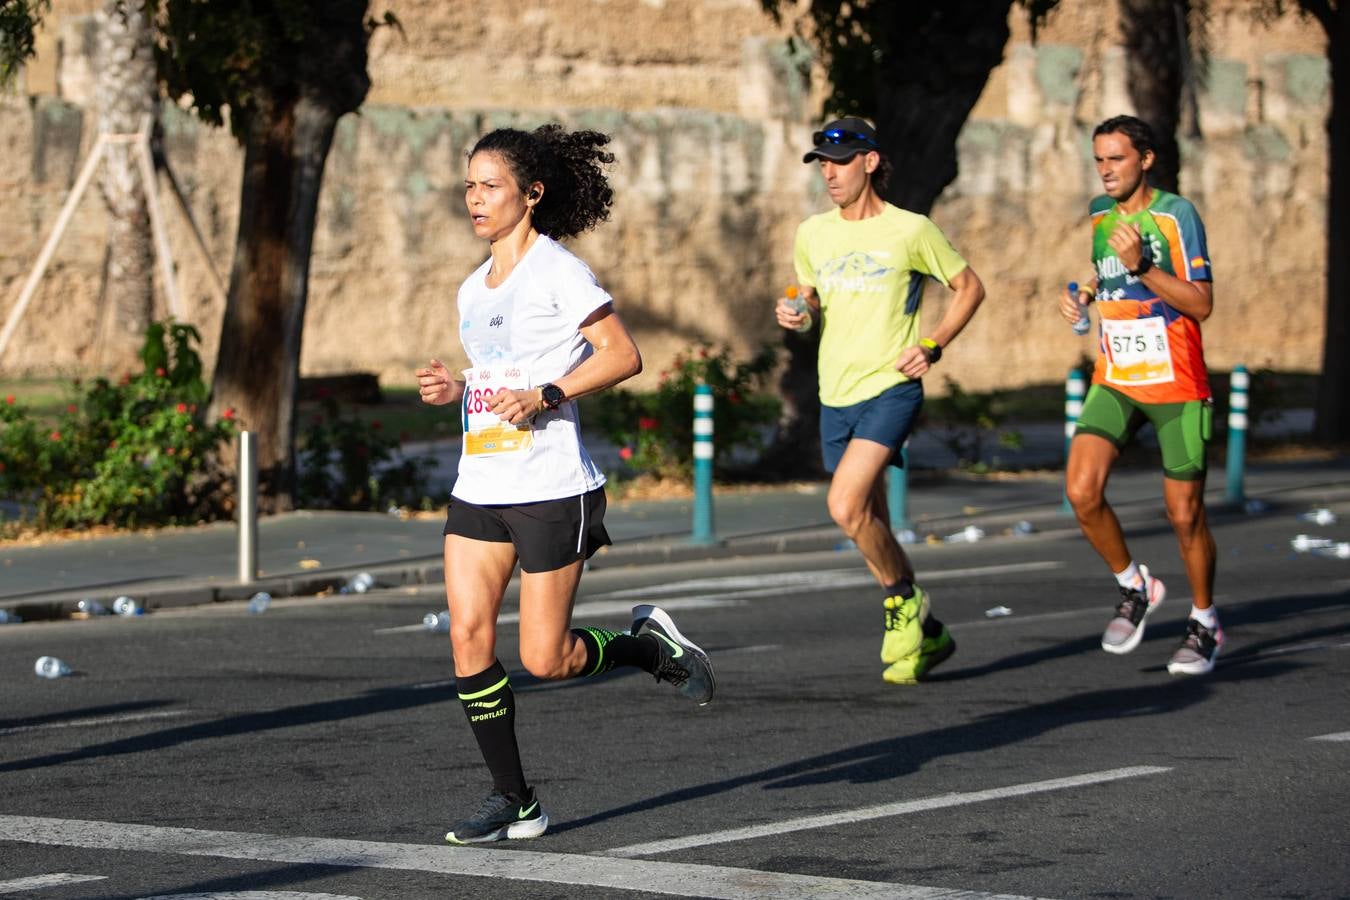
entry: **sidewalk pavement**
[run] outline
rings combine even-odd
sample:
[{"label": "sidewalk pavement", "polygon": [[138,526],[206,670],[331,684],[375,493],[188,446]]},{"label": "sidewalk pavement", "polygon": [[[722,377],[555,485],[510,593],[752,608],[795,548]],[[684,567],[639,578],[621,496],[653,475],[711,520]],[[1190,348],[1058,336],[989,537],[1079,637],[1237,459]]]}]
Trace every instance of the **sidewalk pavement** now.
[{"label": "sidewalk pavement", "polygon": [[[82,598],[94,598],[110,609],[115,596],[131,595],[149,609],[245,599],[260,590],[277,597],[313,595],[339,590],[358,572],[369,572],[380,587],[443,582],[441,515],[406,518],[382,514],[301,511],[260,520],[257,547],[259,578],[246,584],[238,580],[238,529],[228,523],[19,546],[0,544],[0,605],[27,621],[69,616]],[[605,521],[614,543],[589,561],[592,568],[850,548],[826,510],[826,483],[719,492],[714,501],[714,543],[691,543],[692,500],[612,501]],[[974,524],[992,540],[1026,538],[1012,535],[1015,523],[1028,522],[1036,534],[1077,534],[1075,519],[1063,510],[1062,475],[1055,471],[976,477],[917,470],[909,482],[908,514],[918,541],[939,539]],[[1248,466],[1244,494],[1279,514],[1350,501],[1350,457],[1329,461],[1272,463]],[[1154,521],[1163,514],[1159,469],[1122,469],[1113,474],[1107,493],[1124,523]],[[1224,470],[1211,470],[1207,495],[1212,519],[1248,515],[1241,504],[1224,504]]]}]

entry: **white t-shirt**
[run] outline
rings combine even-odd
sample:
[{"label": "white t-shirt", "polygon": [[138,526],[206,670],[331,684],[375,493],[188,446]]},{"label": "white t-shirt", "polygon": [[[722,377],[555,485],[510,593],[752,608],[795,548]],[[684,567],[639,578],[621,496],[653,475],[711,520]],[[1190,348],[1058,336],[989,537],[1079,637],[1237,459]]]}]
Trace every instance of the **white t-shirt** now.
[{"label": "white t-shirt", "polygon": [[517,430],[504,423],[482,426],[492,419],[473,406],[472,388],[476,382],[487,392],[496,384],[536,387],[559,379],[589,357],[593,349],[577,329],[590,314],[612,300],[584,262],[550,238],[541,234],[501,285],[490,289],[486,283],[490,258],[462,283],[458,293],[461,341],[471,363],[462,415],[466,428],[453,496],[478,505],[518,504],[575,496],[603,486],[605,479],[581,443],[576,403],[566,400],[557,411],[543,410],[526,429]]}]

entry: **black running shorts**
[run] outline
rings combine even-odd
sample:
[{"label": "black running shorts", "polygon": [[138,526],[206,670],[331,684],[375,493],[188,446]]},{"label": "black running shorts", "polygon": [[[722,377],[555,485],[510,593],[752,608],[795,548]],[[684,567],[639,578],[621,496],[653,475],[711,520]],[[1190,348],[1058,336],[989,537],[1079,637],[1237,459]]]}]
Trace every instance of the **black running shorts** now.
[{"label": "black running shorts", "polygon": [[583,494],[566,498],[522,504],[498,505],[476,505],[451,496],[444,533],[457,535],[475,540],[513,544],[523,572],[536,573],[554,571],[580,560],[588,559],[601,547],[612,543],[603,523],[607,500],[602,487]]}]

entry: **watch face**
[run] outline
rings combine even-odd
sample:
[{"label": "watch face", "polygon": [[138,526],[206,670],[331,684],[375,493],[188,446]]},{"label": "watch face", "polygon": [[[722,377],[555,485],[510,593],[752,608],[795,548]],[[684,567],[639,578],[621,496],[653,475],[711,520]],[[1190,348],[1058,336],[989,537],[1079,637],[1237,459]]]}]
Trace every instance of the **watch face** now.
[{"label": "watch face", "polygon": [[556,409],[565,397],[563,390],[555,385],[550,384],[542,387],[542,397],[545,404],[552,409]]}]

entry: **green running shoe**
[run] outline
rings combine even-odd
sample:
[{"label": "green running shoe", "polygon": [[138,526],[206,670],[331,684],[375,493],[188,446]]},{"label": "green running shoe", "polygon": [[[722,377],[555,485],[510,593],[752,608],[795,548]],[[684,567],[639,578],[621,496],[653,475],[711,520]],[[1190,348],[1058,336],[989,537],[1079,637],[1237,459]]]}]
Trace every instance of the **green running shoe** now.
[{"label": "green running shoe", "polygon": [[908,599],[898,596],[887,597],[884,601],[884,634],[880,657],[882,662],[888,664],[896,663],[916,652],[923,640],[922,623],[929,615],[929,598],[921,587],[914,585],[914,594]]},{"label": "green running shoe", "polygon": [[945,624],[937,637],[924,637],[917,652],[896,662],[883,671],[883,680],[893,684],[915,684],[923,680],[930,671],[950,657],[955,652],[956,644]]}]

